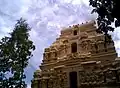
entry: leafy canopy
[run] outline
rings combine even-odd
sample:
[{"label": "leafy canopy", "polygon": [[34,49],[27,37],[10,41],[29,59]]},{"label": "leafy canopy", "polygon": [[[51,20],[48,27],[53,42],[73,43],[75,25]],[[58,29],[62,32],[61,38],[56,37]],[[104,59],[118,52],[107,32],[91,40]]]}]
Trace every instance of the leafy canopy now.
[{"label": "leafy canopy", "polygon": [[[29,39],[29,33],[27,33],[31,30],[30,28],[26,22],[26,21],[21,18],[22,19],[18,20],[13,31],[13,32],[10,33],[10,37],[5,37],[1,39],[0,44],[0,87],[3,88],[24,88],[26,87],[25,82],[23,79],[25,79],[24,68],[28,65],[28,61],[31,57],[32,55],[32,51],[35,50],[35,46],[34,46],[32,41],[30,40]],[[6,76],[6,74],[10,74],[13,76]]]},{"label": "leafy canopy", "polygon": [[112,22],[115,22],[115,27],[119,27],[120,25],[120,15],[119,11],[120,7],[120,0],[89,0],[90,4],[94,9],[93,9],[92,13],[96,12],[98,15],[97,21],[98,27],[97,32],[100,33],[105,33],[103,34],[107,35],[108,31],[114,31],[114,28],[110,26]]}]

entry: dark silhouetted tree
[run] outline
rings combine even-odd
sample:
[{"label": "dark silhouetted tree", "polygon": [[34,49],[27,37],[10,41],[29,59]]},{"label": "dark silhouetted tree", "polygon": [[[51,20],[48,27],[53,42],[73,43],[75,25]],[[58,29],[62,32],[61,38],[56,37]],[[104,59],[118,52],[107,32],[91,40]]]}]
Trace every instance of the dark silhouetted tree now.
[{"label": "dark silhouetted tree", "polygon": [[112,22],[115,22],[115,27],[119,27],[120,25],[120,15],[119,11],[120,7],[120,0],[89,0],[90,4],[94,9],[93,8],[92,13],[96,12],[98,15],[97,19],[98,29],[96,31],[99,33],[103,33],[109,37],[107,38],[111,37],[108,35],[108,31],[114,31],[114,28],[110,26]]}]

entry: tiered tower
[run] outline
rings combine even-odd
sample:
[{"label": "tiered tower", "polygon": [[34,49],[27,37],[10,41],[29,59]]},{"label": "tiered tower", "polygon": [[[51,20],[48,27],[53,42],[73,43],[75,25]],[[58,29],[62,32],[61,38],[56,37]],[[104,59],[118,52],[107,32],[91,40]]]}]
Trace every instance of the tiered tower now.
[{"label": "tiered tower", "polygon": [[[96,31],[95,22],[93,21],[83,24],[79,25],[74,25],[71,27],[67,27],[69,28],[62,29],[60,37],[56,39],[56,40],[49,48],[45,48],[44,55],[43,53],[43,58],[42,62],[40,66],[40,70],[37,70],[34,75],[34,79],[32,81],[32,88],[76,88],[80,88],[82,84],[87,83],[85,82],[89,83],[89,81],[92,83],[94,82],[94,78],[92,82],[91,81],[92,79],[89,80],[89,79],[86,81],[87,78],[83,77],[88,72],[92,74],[93,74],[93,71],[96,72],[102,71],[107,67],[113,64],[110,63],[114,62],[117,55],[115,51],[114,45],[113,41],[109,43],[105,43],[104,39],[105,39],[103,34],[97,34]],[[104,80],[104,78],[102,78],[98,80],[102,80],[100,82]]]}]

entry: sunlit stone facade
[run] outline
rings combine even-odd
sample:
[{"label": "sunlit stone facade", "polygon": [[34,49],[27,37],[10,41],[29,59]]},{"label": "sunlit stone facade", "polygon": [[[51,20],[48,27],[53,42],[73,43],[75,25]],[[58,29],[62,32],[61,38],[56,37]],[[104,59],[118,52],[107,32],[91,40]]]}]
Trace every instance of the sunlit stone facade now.
[{"label": "sunlit stone facade", "polygon": [[[114,67],[118,67],[115,65],[118,65],[115,59],[117,56],[116,52],[115,51],[114,44],[113,42],[109,43],[105,43],[104,40],[105,39],[103,34],[97,34],[96,31],[95,22],[93,21],[83,24],[79,25],[80,24],[71,26],[73,27],[67,27],[69,28],[62,29],[60,37],[56,39],[56,40],[49,48],[45,48],[43,55],[43,59],[41,64],[40,66],[40,70],[38,70],[34,73],[34,77],[32,81],[32,88],[91,88],[90,85],[96,85],[96,86],[104,83],[105,84],[108,80],[108,79],[112,80],[112,78],[115,78],[116,81],[116,77],[113,73],[115,73],[110,69],[117,69]],[[106,76],[108,69],[110,73],[112,71],[111,75],[114,75],[107,78],[107,74]],[[100,87],[95,87],[98,88]]]}]

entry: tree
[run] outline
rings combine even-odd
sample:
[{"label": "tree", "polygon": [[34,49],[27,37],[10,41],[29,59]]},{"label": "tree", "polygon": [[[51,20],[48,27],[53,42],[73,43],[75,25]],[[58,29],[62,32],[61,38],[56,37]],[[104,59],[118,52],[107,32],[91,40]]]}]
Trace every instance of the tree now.
[{"label": "tree", "polygon": [[[35,46],[34,46],[32,41],[30,40],[29,39],[29,33],[27,33],[31,30],[30,28],[26,22],[26,21],[21,18],[22,19],[18,20],[12,33],[10,33],[10,37],[6,37],[2,38],[1,42],[0,43],[0,71],[1,77],[0,75],[1,80],[0,81],[0,86],[1,84],[3,88],[25,88],[26,86],[25,81],[22,79],[25,79],[24,68],[28,65],[28,61],[31,57],[32,55],[32,51],[35,50]],[[6,74],[8,73],[12,75],[13,76],[8,77],[8,75],[6,78]],[[6,83],[6,85],[2,85],[4,84]]]},{"label": "tree", "polygon": [[108,35],[108,31],[114,31],[114,28],[110,26],[112,22],[115,22],[115,27],[119,27],[120,25],[120,15],[119,11],[120,7],[120,0],[89,0],[90,4],[94,9],[93,8],[92,13],[96,12],[98,15],[97,19],[98,29],[96,31],[99,33],[105,33],[103,34]]}]

